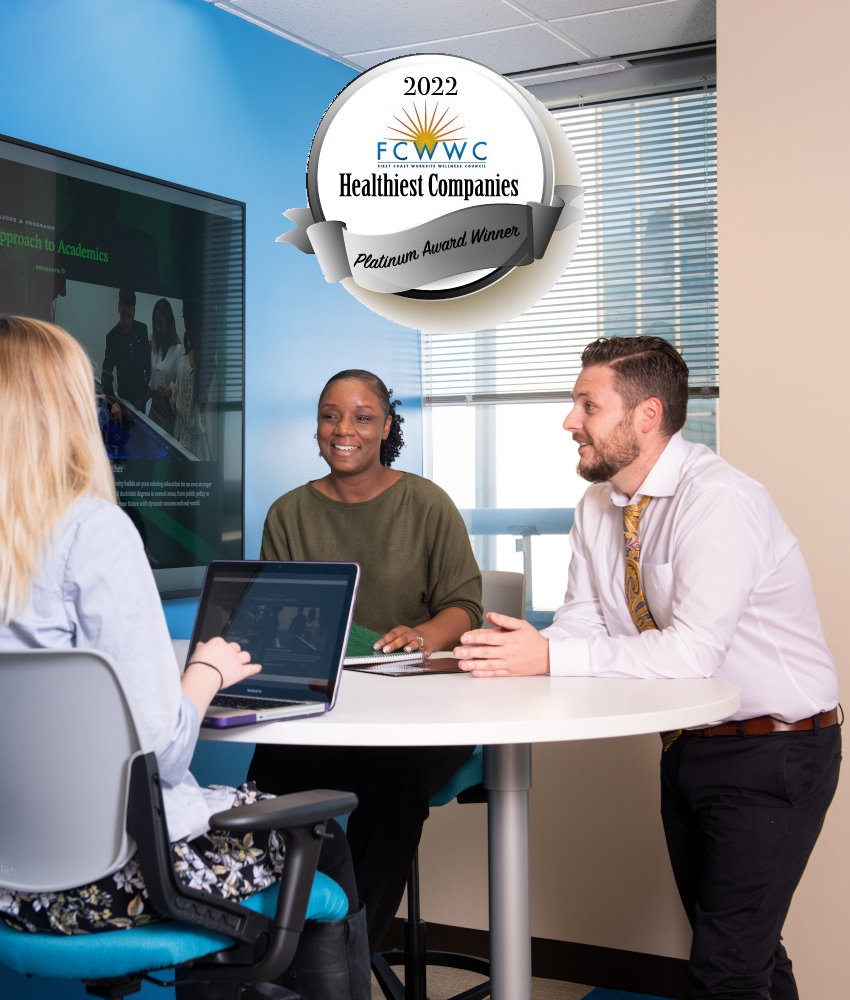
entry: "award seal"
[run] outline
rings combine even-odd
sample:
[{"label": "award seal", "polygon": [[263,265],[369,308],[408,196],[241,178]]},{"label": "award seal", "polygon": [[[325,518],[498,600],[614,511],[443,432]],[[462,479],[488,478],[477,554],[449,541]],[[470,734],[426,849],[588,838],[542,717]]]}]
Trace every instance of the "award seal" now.
[{"label": "award seal", "polygon": [[339,94],[323,117],[311,147],[307,170],[308,206],[283,213],[297,226],[278,238],[307,253],[315,253],[327,281],[338,282],[375,312],[410,327],[444,332],[478,329],[505,321],[532,305],[555,281],[567,264],[578,237],[581,216],[579,171],[568,140],[547,110],[521,88],[475,61],[446,55],[411,55],[384,62],[360,75]]}]

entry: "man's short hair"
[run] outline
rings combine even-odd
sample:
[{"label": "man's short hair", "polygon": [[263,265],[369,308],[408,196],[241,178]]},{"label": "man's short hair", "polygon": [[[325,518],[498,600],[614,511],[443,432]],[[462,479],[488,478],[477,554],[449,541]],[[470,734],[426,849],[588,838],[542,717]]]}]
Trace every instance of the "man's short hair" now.
[{"label": "man's short hair", "polygon": [[687,414],[688,388],[688,368],[679,351],[663,338],[652,336],[616,337],[595,340],[585,348],[582,354],[582,366],[608,365],[615,372],[615,384],[628,409],[632,410],[647,398],[656,397],[661,401],[663,408],[661,430],[670,437],[684,426]]},{"label": "man's short hair", "polygon": [[136,302],[136,296],[134,290],[123,288],[119,290],[119,295],[118,299],[119,305],[125,305],[135,308]]}]

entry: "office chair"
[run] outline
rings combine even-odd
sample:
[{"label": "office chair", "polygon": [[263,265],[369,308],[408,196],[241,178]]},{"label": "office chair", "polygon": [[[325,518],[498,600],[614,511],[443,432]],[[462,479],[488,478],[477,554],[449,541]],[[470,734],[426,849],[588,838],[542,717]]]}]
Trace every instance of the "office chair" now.
[{"label": "office chair", "polygon": [[83,980],[88,994],[118,1000],[138,990],[151,971],[180,967],[177,997],[250,997],[291,1000],[297,995],[268,981],[278,978],[292,960],[305,919],[336,921],[347,914],[347,901],[341,888],[315,869],[327,818],[351,812],[357,801],[352,793],[313,791],[264,800],[213,815],[210,825],[237,833],[278,828],[287,848],[282,882],[239,903],[187,888],[177,882],[172,865],[156,758],[134,716],[130,699],[111,660],[99,652],[74,649],[0,652],[0,702],[5,709],[0,735],[0,801],[4,802],[0,836],[0,884],[21,891],[50,892],[91,882],[121,868],[137,851],[152,907],[169,920],[122,930],[72,936],[18,931],[0,922],[0,962],[24,974]]},{"label": "office chair", "polygon": [[[458,969],[489,977],[489,960],[458,953],[428,950],[425,943],[426,926],[420,915],[420,893],[418,850],[413,857],[407,879],[407,916],[403,924],[403,949],[372,955],[372,971],[387,1000],[426,1000],[428,966]],[[525,577],[523,573],[502,571],[482,571],[482,601],[485,612],[495,611],[517,618],[525,618]],[[455,799],[461,804],[486,802],[487,798],[483,783],[483,750],[479,745],[472,756],[430,800],[429,807],[442,806]],[[490,994],[490,983],[488,979],[454,996],[448,1000],[482,1000]],[[404,981],[393,971],[396,966],[404,966]]]}]

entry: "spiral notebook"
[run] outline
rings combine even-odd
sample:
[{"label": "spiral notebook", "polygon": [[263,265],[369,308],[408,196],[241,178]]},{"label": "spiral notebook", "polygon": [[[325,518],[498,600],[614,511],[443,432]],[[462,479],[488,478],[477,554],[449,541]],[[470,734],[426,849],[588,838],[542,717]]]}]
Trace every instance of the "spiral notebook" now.
[{"label": "spiral notebook", "polygon": [[403,676],[437,674],[461,672],[456,659],[450,651],[431,653],[427,659],[420,651],[405,653],[401,651],[385,654],[374,649],[374,644],[382,635],[354,622],[351,627],[344,664],[345,668],[362,672],[387,676]]}]

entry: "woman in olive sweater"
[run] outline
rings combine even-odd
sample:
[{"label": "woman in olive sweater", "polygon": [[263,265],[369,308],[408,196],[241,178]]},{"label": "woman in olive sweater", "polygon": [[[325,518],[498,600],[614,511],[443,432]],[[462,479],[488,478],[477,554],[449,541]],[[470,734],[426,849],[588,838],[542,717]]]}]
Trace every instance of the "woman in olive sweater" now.
[{"label": "woman in olive sweater", "polygon": [[[461,516],[447,494],[428,480],[390,468],[402,446],[401,419],[384,383],[372,373],[353,369],[336,374],[325,387],[319,399],[317,438],[321,454],[330,468],[326,476],[283,495],[270,507],[263,530],[262,559],[357,561],[362,568],[354,621],[380,634],[376,647],[388,651],[421,649],[428,652],[453,648],[462,633],[481,622],[481,578]],[[360,803],[348,822],[348,834],[359,892],[366,906],[371,951],[377,950],[398,908],[431,797],[470,755],[472,747],[397,748],[297,747],[258,745],[248,775],[267,791],[280,792],[319,786],[349,788],[358,794]]]}]

